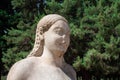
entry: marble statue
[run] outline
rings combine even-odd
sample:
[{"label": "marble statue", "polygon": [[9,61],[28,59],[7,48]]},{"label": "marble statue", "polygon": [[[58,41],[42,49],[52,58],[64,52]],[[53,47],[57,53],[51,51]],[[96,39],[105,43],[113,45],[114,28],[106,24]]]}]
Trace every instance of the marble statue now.
[{"label": "marble statue", "polygon": [[7,80],[76,80],[76,73],[72,67],[73,66],[71,66],[65,62],[64,57],[63,57],[69,45],[70,41],[70,31],[69,26],[67,20],[63,17],[57,14],[50,14],[48,15],[43,17],[38,23],[36,31],[35,43],[33,48],[29,55],[26,58],[19,61],[14,64],[10,70],[7,77]]}]

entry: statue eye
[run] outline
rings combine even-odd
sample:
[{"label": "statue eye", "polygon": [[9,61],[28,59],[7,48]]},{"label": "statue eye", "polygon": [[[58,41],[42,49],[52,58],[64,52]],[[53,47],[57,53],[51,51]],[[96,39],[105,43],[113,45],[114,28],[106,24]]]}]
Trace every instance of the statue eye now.
[{"label": "statue eye", "polygon": [[55,31],[55,33],[59,35],[63,35],[63,29],[59,28],[57,28],[53,31]]}]

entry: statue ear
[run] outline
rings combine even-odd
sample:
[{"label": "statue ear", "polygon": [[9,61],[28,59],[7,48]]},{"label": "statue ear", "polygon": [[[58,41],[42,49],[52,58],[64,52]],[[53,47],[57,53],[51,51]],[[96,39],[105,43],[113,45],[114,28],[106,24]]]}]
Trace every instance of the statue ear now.
[{"label": "statue ear", "polygon": [[43,40],[44,39],[44,35],[40,35],[40,39]]},{"label": "statue ear", "polygon": [[46,37],[46,35],[47,31],[45,32],[44,32],[42,36],[43,36],[43,39],[47,38]]}]

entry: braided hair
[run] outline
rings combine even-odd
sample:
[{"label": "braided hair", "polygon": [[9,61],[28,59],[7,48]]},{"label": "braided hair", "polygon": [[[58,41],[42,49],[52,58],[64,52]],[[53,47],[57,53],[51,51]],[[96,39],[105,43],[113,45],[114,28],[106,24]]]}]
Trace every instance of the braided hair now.
[{"label": "braided hair", "polygon": [[67,24],[67,20],[63,17],[57,14],[50,14],[45,16],[38,22],[36,32],[36,34],[34,46],[32,50],[28,56],[26,57],[36,56],[37,57],[41,56],[43,51],[44,43],[43,33],[47,31],[54,23],[60,20],[65,21]]}]

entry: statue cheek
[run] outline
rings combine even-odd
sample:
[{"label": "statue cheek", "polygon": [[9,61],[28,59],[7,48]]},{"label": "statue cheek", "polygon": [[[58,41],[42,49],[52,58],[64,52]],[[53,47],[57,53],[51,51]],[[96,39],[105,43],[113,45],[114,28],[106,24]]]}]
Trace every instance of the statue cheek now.
[{"label": "statue cheek", "polygon": [[59,36],[60,37],[56,37],[55,40],[56,43],[61,43],[63,40],[63,38]]}]

